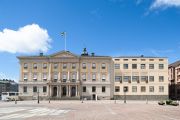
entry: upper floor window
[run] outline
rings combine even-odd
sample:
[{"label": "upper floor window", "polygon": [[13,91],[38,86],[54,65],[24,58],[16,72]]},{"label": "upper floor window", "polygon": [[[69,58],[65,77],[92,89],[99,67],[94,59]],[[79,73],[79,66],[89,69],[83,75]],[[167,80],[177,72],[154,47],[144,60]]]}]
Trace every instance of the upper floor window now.
[{"label": "upper floor window", "polygon": [[82,68],[85,69],[86,69],[86,63],[82,63]]},{"label": "upper floor window", "polygon": [[159,92],[164,92],[164,86],[159,86]]},{"label": "upper floor window", "polygon": [[137,82],[139,80],[139,76],[132,76],[132,82]]},{"label": "upper floor window", "polygon": [[114,64],[114,68],[116,69],[120,69],[120,64]]},{"label": "upper floor window", "polygon": [[53,75],[54,81],[56,81],[58,80],[58,73],[54,73],[54,77]]},{"label": "upper floor window", "polygon": [[28,69],[28,64],[26,63],[24,63],[24,69]]},{"label": "upper floor window", "polygon": [[149,61],[154,61],[154,59],[149,59]]},{"label": "upper floor window", "polygon": [[149,82],[154,82],[154,76],[149,76]]},{"label": "upper floor window", "polygon": [[141,64],[141,69],[146,69],[146,65],[145,64]]},{"label": "upper floor window", "polygon": [[23,92],[26,93],[27,93],[27,86],[24,86],[23,88]]},{"label": "upper floor window", "polygon": [[102,81],[106,81],[106,75],[104,74],[102,74]]},{"label": "upper floor window", "polygon": [[86,74],[84,74],[86,73],[82,74],[82,80],[85,81],[86,81]]},{"label": "upper floor window", "polygon": [[124,64],[123,67],[124,69],[128,69],[128,64]]},{"label": "upper floor window", "polygon": [[24,75],[24,81],[27,81],[28,79],[28,73],[24,73],[23,77]]},{"label": "upper floor window", "polygon": [[154,64],[149,64],[149,69],[154,69]]},{"label": "upper floor window", "polygon": [[92,81],[96,81],[96,74],[92,74]]},{"label": "upper floor window", "polygon": [[37,69],[37,63],[34,63],[33,65],[33,69]]},{"label": "upper floor window", "polygon": [[164,64],[159,64],[159,69],[164,69]]},{"label": "upper floor window", "polygon": [[128,59],[123,59],[124,61],[128,61]]},{"label": "upper floor window", "polygon": [[106,64],[104,63],[102,63],[101,67],[102,69],[106,69]]},{"label": "upper floor window", "polygon": [[132,69],[137,69],[137,64],[132,64]]},{"label": "upper floor window", "polygon": [[92,69],[96,69],[96,64],[94,63],[92,63]]},{"label": "upper floor window", "polygon": [[57,69],[58,68],[58,64],[56,63],[54,63],[54,69]]},{"label": "upper floor window", "polygon": [[76,78],[76,74],[74,72],[72,75],[72,80],[75,80]]},{"label": "upper floor window", "polygon": [[131,76],[123,76],[123,82],[129,82],[131,80]]},{"label": "upper floor window", "polygon": [[76,69],[76,64],[74,63],[72,63],[72,69]]},{"label": "upper floor window", "polygon": [[62,80],[63,78],[63,82],[66,82],[67,78],[67,75],[65,74],[63,74],[62,78],[63,76]]},{"label": "upper floor window", "polygon": [[147,82],[148,78],[148,76],[141,76],[141,82]]},{"label": "upper floor window", "polygon": [[43,63],[43,69],[47,69],[47,63]]},{"label": "upper floor window", "polygon": [[67,64],[65,62],[63,65],[63,69],[66,69],[67,68]]},{"label": "upper floor window", "polygon": [[47,73],[43,73],[43,80],[46,81],[47,81]]},{"label": "upper floor window", "polygon": [[164,59],[159,59],[159,61],[164,61]]},{"label": "upper floor window", "polygon": [[122,81],[122,76],[115,76],[115,82],[119,82]]},{"label": "upper floor window", "polygon": [[159,76],[159,82],[164,82],[164,76]]},{"label": "upper floor window", "polygon": [[137,61],[137,59],[132,59],[132,61]]},{"label": "upper floor window", "polygon": [[33,73],[33,80],[36,81],[37,81],[37,73]]}]

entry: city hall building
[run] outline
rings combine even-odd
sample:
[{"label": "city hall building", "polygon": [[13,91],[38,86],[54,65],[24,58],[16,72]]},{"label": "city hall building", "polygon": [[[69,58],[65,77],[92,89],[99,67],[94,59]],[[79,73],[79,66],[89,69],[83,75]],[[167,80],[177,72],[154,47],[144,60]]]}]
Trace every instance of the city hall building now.
[{"label": "city hall building", "polygon": [[85,48],[80,56],[72,53],[68,51],[63,51],[50,55],[43,55],[42,53],[38,56],[20,56],[18,57],[20,65],[20,75],[19,86],[20,98],[25,100],[28,99],[37,99],[38,95],[40,96],[40,99],[79,99],[84,98],[93,100],[98,99],[124,99],[125,96],[128,99],[154,99],[168,99],[168,62],[167,58],[147,57],[142,56],[117,57],[113,58],[109,56],[98,56],[93,53],[89,55]]}]

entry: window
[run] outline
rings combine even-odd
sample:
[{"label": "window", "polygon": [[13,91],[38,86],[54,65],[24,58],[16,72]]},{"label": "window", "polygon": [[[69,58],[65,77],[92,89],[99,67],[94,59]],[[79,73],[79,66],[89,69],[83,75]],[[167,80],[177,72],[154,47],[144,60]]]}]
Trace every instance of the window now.
[{"label": "window", "polygon": [[37,63],[34,63],[33,65],[33,69],[37,69]]},{"label": "window", "polygon": [[57,69],[58,68],[58,64],[56,63],[54,63],[54,69]]},{"label": "window", "polygon": [[164,64],[159,64],[159,69],[164,69]]},{"label": "window", "polygon": [[24,73],[24,81],[27,81],[28,79],[28,73]]},{"label": "window", "polygon": [[24,86],[23,88],[23,92],[26,93],[27,93],[27,86]]},{"label": "window", "polygon": [[86,74],[84,74],[86,73],[82,74],[82,80],[85,81],[86,81]]},{"label": "window", "polygon": [[72,69],[76,69],[76,64],[74,63],[72,63]]},{"label": "window", "polygon": [[43,63],[43,69],[47,69],[47,63]]},{"label": "window", "polygon": [[94,86],[92,86],[92,92],[96,92],[96,87]]},{"label": "window", "polygon": [[47,81],[47,73],[43,73],[43,80],[46,81]]},{"label": "window", "polygon": [[132,64],[132,69],[137,69],[137,64]]},{"label": "window", "polygon": [[115,59],[115,61],[119,61],[121,59]]},{"label": "window", "polygon": [[154,61],[154,59],[149,59],[149,61]]},{"label": "window", "polygon": [[106,91],[106,87],[104,86],[102,86],[102,92],[105,93]]},{"label": "window", "polygon": [[58,78],[58,74],[56,73],[54,73],[54,82],[57,82]]},{"label": "window", "polygon": [[145,86],[141,86],[141,92],[146,92],[146,87]]},{"label": "window", "polygon": [[67,75],[65,74],[63,74],[63,82],[66,82],[67,78]]},{"label": "window", "polygon": [[28,69],[28,64],[26,63],[24,63],[24,69]]},{"label": "window", "polygon": [[33,86],[33,92],[37,92],[37,86]]},{"label": "window", "polygon": [[72,75],[72,82],[75,82],[76,80],[76,74],[74,72]]},{"label": "window", "polygon": [[137,61],[137,59],[132,59],[132,61]]},{"label": "window", "polygon": [[86,86],[83,86],[83,92],[86,92]]},{"label": "window", "polygon": [[146,68],[145,64],[141,64],[141,69],[146,69]]},{"label": "window", "polygon": [[102,74],[102,81],[106,81],[106,75],[104,74]]},{"label": "window", "polygon": [[86,63],[82,63],[82,68],[85,69],[86,69]]},{"label": "window", "polygon": [[124,69],[128,69],[128,64],[124,64],[123,67]]},{"label": "window", "polygon": [[106,69],[106,64],[104,63],[102,63],[101,67],[102,69]]},{"label": "window", "polygon": [[164,86],[159,86],[159,92],[164,92]]},{"label": "window", "polygon": [[137,92],[137,86],[132,86],[132,92]]},{"label": "window", "polygon": [[154,86],[149,86],[149,92],[154,92]]},{"label": "window", "polygon": [[123,59],[124,61],[128,61],[128,59]]},{"label": "window", "polygon": [[159,82],[164,82],[164,76],[159,76]]},{"label": "window", "polygon": [[37,73],[33,73],[33,80],[36,81],[37,81]]},{"label": "window", "polygon": [[154,82],[154,76],[149,76],[149,82]]},{"label": "window", "polygon": [[47,91],[47,87],[45,86],[43,86],[43,93],[46,93]]},{"label": "window", "polygon": [[114,67],[116,69],[120,69],[120,64],[115,64]]},{"label": "window", "polygon": [[115,86],[115,92],[120,92],[120,87],[119,86]]},{"label": "window", "polygon": [[92,74],[92,81],[96,81],[96,74]]},{"label": "window", "polygon": [[159,61],[164,61],[164,59],[159,59]]},{"label": "window", "polygon": [[154,64],[149,64],[149,69],[154,69]]},{"label": "window", "polygon": [[94,63],[92,63],[92,69],[96,69],[96,64]]},{"label": "window", "polygon": [[65,62],[63,65],[63,69],[66,69],[67,68],[67,64]]},{"label": "window", "polygon": [[129,82],[130,79],[131,81],[131,76],[123,76],[123,82]]},{"label": "window", "polygon": [[132,76],[132,82],[137,82],[139,80],[139,76]]},{"label": "window", "polygon": [[148,76],[141,76],[141,82],[146,82],[148,80]]},{"label": "window", "polygon": [[115,76],[115,82],[119,82],[122,81],[122,76]]},{"label": "window", "polygon": [[128,92],[128,86],[124,86],[123,89],[124,92]]},{"label": "window", "polygon": [[141,59],[141,61],[147,61],[145,59]]}]

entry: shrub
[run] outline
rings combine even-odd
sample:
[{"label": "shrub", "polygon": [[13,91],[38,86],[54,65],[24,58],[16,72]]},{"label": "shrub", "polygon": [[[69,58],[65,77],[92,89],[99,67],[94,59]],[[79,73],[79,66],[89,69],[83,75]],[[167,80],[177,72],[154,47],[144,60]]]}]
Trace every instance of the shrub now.
[{"label": "shrub", "polygon": [[179,104],[178,102],[174,101],[169,105],[176,106],[180,105]]},{"label": "shrub", "polygon": [[165,102],[163,101],[159,101],[158,104],[161,105],[165,105]]},{"label": "shrub", "polygon": [[172,105],[170,104],[174,101],[170,100],[166,100],[166,105]]}]

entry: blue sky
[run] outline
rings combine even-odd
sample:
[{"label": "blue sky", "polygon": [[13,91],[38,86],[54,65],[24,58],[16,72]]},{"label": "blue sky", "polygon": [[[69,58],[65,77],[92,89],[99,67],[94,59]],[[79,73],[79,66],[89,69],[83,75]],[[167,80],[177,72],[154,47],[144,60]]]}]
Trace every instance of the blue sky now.
[{"label": "blue sky", "polygon": [[[86,47],[90,53],[94,52],[99,55],[121,56],[122,55],[135,55],[156,56],[169,57],[169,61],[170,63],[180,59],[180,53],[179,55],[180,47],[180,1],[176,0],[172,1],[168,0],[31,0],[27,1],[23,0],[0,0],[0,75],[17,80],[19,79],[19,64],[16,56],[23,55],[34,55],[39,54],[39,51],[45,51],[45,54],[50,54],[64,49],[64,43],[63,39],[60,35],[60,32],[65,31],[67,32],[67,49],[72,52],[77,54],[81,54],[83,48]],[[36,47],[27,48],[30,46],[22,47],[31,43]],[[3,30],[8,29],[7,32]]]}]

